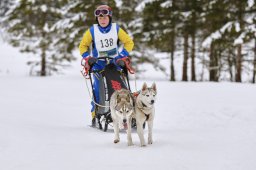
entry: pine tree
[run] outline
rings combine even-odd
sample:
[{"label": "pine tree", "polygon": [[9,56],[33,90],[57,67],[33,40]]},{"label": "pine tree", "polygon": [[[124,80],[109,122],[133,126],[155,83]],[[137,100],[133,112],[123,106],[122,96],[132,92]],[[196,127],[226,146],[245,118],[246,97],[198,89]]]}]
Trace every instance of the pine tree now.
[{"label": "pine tree", "polygon": [[165,68],[160,64],[160,60],[155,58],[154,54],[150,53],[147,47],[147,45],[144,41],[143,30],[143,22],[142,24],[143,18],[142,19],[143,13],[142,14],[143,9],[139,9],[140,4],[142,3],[146,3],[142,0],[134,0],[126,1],[122,0],[118,5],[117,3],[118,11],[119,11],[117,15],[118,20],[117,21],[122,28],[129,34],[131,35],[135,44],[134,48],[130,55],[132,58],[132,62],[135,65],[137,73],[139,73],[143,70],[140,69],[140,64],[145,63],[149,63],[153,65],[156,70],[159,70],[165,73]]},{"label": "pine tree", "polygon": [[170,81],[175,81],[174,57],[175,53],[176,45],[176,36],[177,26],[179,22],[180,18],[180,14],[176,7],[179,1],[174,0],[174,1],[161,0],[159,1],[151,1],[148,3],[146,3],[145,8],[144,7],[142,18],[143,16],[143,28],[142,30],[144,38],[142,39],[142,43],[146,44],[149,47],[156,49],[161,52],[166,52],[170,53]]},{"label": "pine tree", "polygon": [[[247,1],[223,1],[219,0],[214,2],[215,3],[208,4],[208,11],[211,11],[206,14],[206,26],[207,25],[211,24],[207,22],[215,23],[210,31],[207,27],[208,37],[212,37],[211,40],[211,50],[212,54],[210,54],[210,80],[216,81],[222,72],[229,71],[231,81],[242,82],[242,68],[243,64],[246,60],[243,52],[242,47],[254,39],[252,26],[251,18],[253,18],[256,11],[255,9],[255,5],[248,7]],[[228,67],[228,69],[225,68]]]},{"label": "pine tree", "polygon": [[[223,58],[223,54],[226,49],[228,43],[232,41],[231,38],[234,36],[231,36],[233,31],[230,33],[223,29],[223,25],[224,26],[229,22],[231,18],[231,14],[227,12],[229,12],[229,5],[227,1],[217,0],[215,1],[206,3],[203,9],[205,11],[203,20],[204,20],[202,29],[203,35],[202,33],[202,38],[206,40],[209,44],[208,49],[209,47],[209,59],[208,64],[209,76],[209,80],[212,81],[219,81],[220,76],[222,67],[221,61]],[[221,37],[225,37],[226,38],[221,38]]]},{"label": "pine tree", "polygon": [[[245,11],[244,11],[247,4],[247,2],[243,1],[238,1],[234,3],[234,8],[238,10],[236,10],[237,16],[237,21],[239,24],[240,30],[238,30],[238,34],[242,34],[241,33],[244,29],[245,25],[244,20]],[[242,80],[242,62],[243,58],[242,49],[242,43],[238,42],[240,43],[237,43],[237,47],[236,70],[236,78],[235,76],[236,82],[241,82]]]},{"label": "pine tree", "polygon": [[[136,0],[124,1],[124,0],[119,2],[121,3],[117,5],[120,5],[116,7],[119,9],[116,15],[115,13],[116,21],[126,32],[132,36],[134,41],[137,42],[139,42],[142,37],[141,36],[141,32],[142,26],[141,22],[142,18],[141,19],[142,15],[141,16],[140,12],[136,11],[136,7],[140,4],[141,0]],[[140,47],[139,43],[135,43],[135,50],[139,51]],[[137,57],[136,54],[135,57]]]},{"label": "pine tree", "polygon": [[1,0],[0,3],[0,38],[2,39],[6,39],[5,36],[4,31],[5,33],[5,29],[8,24],[7,22],[4,22],[5,18],[5,16],[8,10],[11,10],[9,9],[13,6],[14,2],[13,0]]},{"label": "pine tree", "polygon": [[205,0],[199,0],[201,1],[195,0],[191,0],[193,1],[190,1],[191,10],[190,27],[191,45],[191,79],[192,81],[196,81],[196,65],[195,61],[197,52],[200,48],[198,44],[198,40],[201,38],[199,32],[202,27],[202,20],[203,8],[207,3],[209,1]]},{"label": "pine tree", "polygon": [[[31,53],[36,57],[40,57],[40,60],[37,60],[29,62],[31,66],[31,74],[36,74],[42,76],[50,75],[52,71],[58,71],[58,65],[62,54],[55,54],[55,49],[54,44],[57,36],[55,28],[53,26],[62,16],[60,9],[61,1],[42,0],[42,1],[21,0],[17,3],[15,7],[6,14],[5,22],[9,22],[8,28],[8,32],[10,36],[10,42],[13,46],[21,48],[21,51]],[[36,66],[40,66],[40,70],[34,70]]]},{"label": "pine tree", "polygon": [[6,13],[14,3],[13,0],[1,0],[0,3],[0,17],[4,17]]}]

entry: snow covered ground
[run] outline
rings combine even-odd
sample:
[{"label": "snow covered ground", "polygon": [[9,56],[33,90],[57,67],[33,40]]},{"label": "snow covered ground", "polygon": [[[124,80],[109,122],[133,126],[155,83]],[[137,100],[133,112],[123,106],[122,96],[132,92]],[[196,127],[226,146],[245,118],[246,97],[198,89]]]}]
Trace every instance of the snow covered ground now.
[{"label": "snow covered ground", "polygon": [[[249,84],[225,83],[173,83],[166,81],[157,80],[158,98],[156,105],[156,116],[153,134],[154,144],[149,146],[141,148],[139,144],[139,138],[134,130],[132,135],[135,146],[128,147],[126,141],[126,133],[121,133],[121,141],[118,145],[113,143],[114,134],[111,128],[107,133],[89,127],[91,119],[90,114],[89,98],[84,79],[80,75],[78,66],[72,69],[71,73],[64,76],[55,76],[42,78],[36,77],[29,77],[26,72],[17,71],[14,66],[8,73],[0,74],[0,170],[85,170],[120,169],[124,170],[147,169],[153,170],[157,169],[174,170],[256,170],[256,107],[255,102],[256,86]],[[24,68],[17,67],[17,69],[26,70],[23,61],[13,60],[10,66],[1,54],[0,59],[6,68],[10,68],[14,62]],[[140,88],[144,80],[137,80],[137,84]],[[146,80],[150,85],[154,79]],[[134,81],[130,81],[133,89],[134,89]],[[14,53],[9,51],[6,56]]]},{"label": "snow covered ground", "polygon": [[31,55],[24,54],[20,53],[18,49],[14,48],[7,44],[2,42],[1,37],[0,38],[0,76],[5,75],[28,75],[29,71],[29,68],[26,64],[26,63]]}]

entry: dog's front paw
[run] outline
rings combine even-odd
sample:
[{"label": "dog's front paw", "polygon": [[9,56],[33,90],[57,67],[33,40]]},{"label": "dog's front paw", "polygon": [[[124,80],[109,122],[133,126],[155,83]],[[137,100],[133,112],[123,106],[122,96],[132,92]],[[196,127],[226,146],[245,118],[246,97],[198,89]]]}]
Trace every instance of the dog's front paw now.
[{"label": "dog's front paw", "polygon": [[146,147],[146,144],[145,143],[141,143],[141,147]]},{"label": "dog's front paw", "polygon": [[114,143],[118,143],[120,140],[119,139],[115,139],[114,142]]},{"label": "dog's front paw", "polygon": [[133,145],[132,141],[131,143],[128,143],[128,146],[133,146]]},{"label": "dog's front paw", "polygon": [[153,140],[152,139],[148,139],[148,144],[153,144]]},{"label": "dog's front paw", "polygon": [[130,146],[134,145],[133,142],[128,142],[128,146]]}]

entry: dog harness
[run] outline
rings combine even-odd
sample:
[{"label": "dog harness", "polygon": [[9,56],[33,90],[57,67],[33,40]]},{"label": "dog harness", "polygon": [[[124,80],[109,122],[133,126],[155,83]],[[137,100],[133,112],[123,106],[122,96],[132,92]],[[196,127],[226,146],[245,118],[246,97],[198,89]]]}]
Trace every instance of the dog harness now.
[{"label": "dog harness", "polygon": [[[137,107],[139,108],[141,112],[143,112],[146,117],[146,120],[147,122],[150,116],[150,114],[146,114],[144,110],[144,109],[148,108],[142,101],[141,103],[142,107]],[[139,95],[141,91],[137,91],[139,92],[134,92],[133,95],[135,98],[134,100],[136,100],[137,96]]]},{"label": "dog harness", "polygon": [[150,115],[148,113],[148,115],[144,113],[146,117],[146,121],[148,121]]},{"label": "dog harness", "polygon": [[150,114],[146,114],[143,110],[143,108],[147,108],[147,106],[142,102],[141,101],[142,105],[142,108],[139,108],[144,114],[146,117],[146,121],[148,121]]}]

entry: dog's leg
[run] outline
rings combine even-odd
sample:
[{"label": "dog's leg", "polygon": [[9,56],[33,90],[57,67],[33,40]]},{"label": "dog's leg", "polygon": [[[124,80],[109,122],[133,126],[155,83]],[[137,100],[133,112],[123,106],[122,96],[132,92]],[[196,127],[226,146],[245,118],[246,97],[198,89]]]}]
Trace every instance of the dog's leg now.
[{"label": "dog's leg", "polygon": [[132,146],[133,145],[131,133],[131,124],[132,120],[130,117],[130,120],[128,122],[128,127],[127,134],[128,146]]},{"label": "dog's leg", "polygon": [[113,120],[114,133],[115,133],[114,143],[118,143],[120,140],[119,135],[119,131],[118,122],[115,120]]},{"label": "dog's leg", "polygon": [[153,143],[152,136],[153,122],[151,119],[149,122],[148,120],[148,144],[152,144]]},{"label": "dog's leg", "polygon": [[143,122],[136,121],[138,122],[136,122],[137,126],[137,132],[140,139],[140,142],[142,147],[145,146],[146,146],[143,132]]}]

